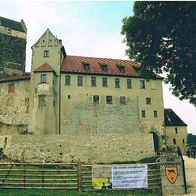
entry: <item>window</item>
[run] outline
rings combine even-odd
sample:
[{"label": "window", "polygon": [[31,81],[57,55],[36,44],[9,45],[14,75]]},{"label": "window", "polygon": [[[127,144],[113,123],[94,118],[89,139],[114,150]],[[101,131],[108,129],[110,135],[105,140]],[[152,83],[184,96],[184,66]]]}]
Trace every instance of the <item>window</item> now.
[{"label": "window", "polygon": [[151,105],[151,98],[146,98],[146,105]]},{"label": "window", "polygon": [[120,79],[119,78],[115,78],[115,88],[120,88]]},{"label": "window", "polygon": [[157,111],[154,111],[154,118],[158,118],[158,114]]},{"label": "window", "polygon": [[71,76],[70,75],[66,75],[65,78],[65,84],[66,86],[70,86],[71,84]]},{"label": "window", "polygon": [[179,129],[175,128],[175,133],[178,134],[178,130]]},{"label": "window", "polygon": [[108,65],[106,64],[101,64],[101,67],[102,71],[108,71]]},{"label": "window", "polygon": [[182,139],[182,143],[185,144],[185,139]]},{"label": "window", "polygon": [[176,140],[177,139],[173,138],[173,144],[176,144]]},{"label": "window", "polygon": [[29,103],[29,97],[26,97],[25,100],[25,105],[28,105]]},{"label": "window", "polygon": [[78,76],[78,86],[83,86],[83,76]]},{"label": "window", "polygon": [[91,77],[91,87],[96,87],[96,77]]},{"label": "window", "polygon": [[156,88],[156,81],[155,80],[151,80],[151,89],[155,90]]},{"label": "window", "polygon": [[49,50],[44,50],[44,57],[49,57]]},{"label": "window", "polygon": [[85,71],[89,71],[90,67],[89,63],[83,63],[83,66]]},{"label": "window", "polygon": [[120,72],[121,73],[125,73],[125,66],[119,65],[117,65]]},{"label": "window", "polygon": [[68,99],[71,99],[71,97],[72,96],[68,95]]},{"label": "window", "polygon": [[47,75],[45,74],[41,74],[41,83],[47,83]]},{"label": "window", "polygon": [[108,87],[107,80],[107,78],[102,78],[102,86],[104,87]]},{"label": "window", "polygon": [[15,85],[13,84],[9,84],[8,87],[8,93],[14,93],[15,91]]},{"label": "window", "polygon": [[145,81],[144,80],[140,80],[140,89],[145,89]]},{"label": "window", "polygon": [[126,103],[126,101],[125,96],[120,96],[120,103],[121,105],[125,105]]},{"label": "window", "polygon": [[99,103],[99,96],[98,95],[94,95],[93,98],[93,103]]},{"label": "window", "polygon": [[142,110],[142,117],[146,117],[145,112],[145,110]]},{"label": "window", "polygon": [[112,104],[113,103],[112,98],[112,96],[106,96],[106,104]]},{"label": "window", "polygon": [[127,79],[127,88],[130,89],[132,88],[132,80],[131,79]]}]

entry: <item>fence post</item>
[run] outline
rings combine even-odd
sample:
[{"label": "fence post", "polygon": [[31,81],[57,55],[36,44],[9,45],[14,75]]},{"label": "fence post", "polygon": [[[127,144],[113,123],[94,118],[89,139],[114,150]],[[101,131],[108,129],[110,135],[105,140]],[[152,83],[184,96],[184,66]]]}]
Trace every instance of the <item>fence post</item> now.
[{"label": "fence post", "polygon": [[82,165],[80,159],[77,161],[77,166],[78,180],[78,191],[80,191],[81,193],[82,189]]},{"label": "fence post", "polygon": [[181,156],[182,163],[183,177],[184,183],[185,193],[187,193],[187,184],[186,180],[185,167],[183,156]]}]

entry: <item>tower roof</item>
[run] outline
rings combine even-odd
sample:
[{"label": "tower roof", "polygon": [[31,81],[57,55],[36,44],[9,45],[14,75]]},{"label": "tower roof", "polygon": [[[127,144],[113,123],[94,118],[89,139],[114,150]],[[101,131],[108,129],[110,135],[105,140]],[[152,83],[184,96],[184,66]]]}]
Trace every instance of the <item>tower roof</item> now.
[{"label": "tower roof", "polygon": [[54,70],[49,64],[45,63],[39,66],[39,67],[34,70],[34,72],[56,72]]}]

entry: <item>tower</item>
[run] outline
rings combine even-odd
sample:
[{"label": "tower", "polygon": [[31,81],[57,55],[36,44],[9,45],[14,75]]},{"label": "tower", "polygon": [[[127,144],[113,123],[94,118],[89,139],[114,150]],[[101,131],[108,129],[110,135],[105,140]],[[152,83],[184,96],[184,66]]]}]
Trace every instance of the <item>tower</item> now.
[{"label": "tower", "polygon": [[20,21],[22,22],[19,22],[2,17],[0,17],[0,78],[13,75],[21,75],[24,73],[25,69],[26,49],[26,43],[27,29],[23,20]]},{"label": "tower", "polygon": [[64,48],[59,40],[53,35],[48,28],[41,37],[32,47],[32,59],[31,76],[30,87],[31,91],[30,100],[30,111],[32,115],[30,126],[30,130],[37,134],[56,134],[60,133],[60,103],[59,99],[60,95],[60,70],[63,59],[66,54]]}]

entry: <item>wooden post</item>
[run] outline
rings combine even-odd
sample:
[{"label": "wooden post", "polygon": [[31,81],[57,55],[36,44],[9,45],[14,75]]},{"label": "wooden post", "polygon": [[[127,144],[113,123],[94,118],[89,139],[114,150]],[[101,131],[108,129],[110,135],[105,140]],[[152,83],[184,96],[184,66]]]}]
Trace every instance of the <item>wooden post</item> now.
[{"label": "wooden post", "polygon": [[80,191],[81,193],[82,189],[82,167],[80,159],[77,161],[77,166],[78,180],[78,191]]}]

